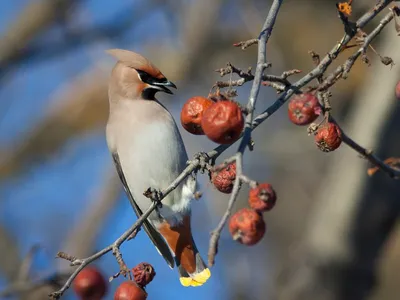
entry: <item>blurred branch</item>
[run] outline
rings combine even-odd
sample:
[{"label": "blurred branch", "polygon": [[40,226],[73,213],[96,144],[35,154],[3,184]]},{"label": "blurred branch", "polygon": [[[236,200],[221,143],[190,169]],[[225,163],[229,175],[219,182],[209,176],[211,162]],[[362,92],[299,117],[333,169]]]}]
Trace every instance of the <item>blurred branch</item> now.
[{"label": "blurred branch", "polygon": [[[30,292],[32,297],[32,291],[36,291],[42,288],[46,288],[50,287],[55,288],[61,287],[63,282],[70,276],[70,273],[62,273],[52,274],[30,281],[22,280],[24,281],[17,281],[7,286],[4,290],[0,291],[0,297],[3,298],[14,296],[21,293],[21,294]],[[41,300],[47,298],[42,296]],[[26,299],[33,299],[30,297]]]},{"label": "blurred branch", "polygon": [[67,252],[72,253],[80,257],[89,255],[93,251],[93,247],[98,234],[101,227],[110,211],[114,208],[116,203],[121,195],[122,189],[121,183],[113,165],[110,164],[106,169],[105,173],[106,177],[104,181],[95,192],[93,201],[89,202],[94,204],[89,206],[86,212],[82,214],[82,219],[76,223],[65,243],[63,247]]},{"label": "blurred branch", "polygon": [[34,245],[29,251],[28,253],[23,260],[21,264],[19,269],[17,281],[24,281],[28,280],[30,271],[34,257],[34,256],[40,248],[40,246],[38,245]]},{"label": "blurred branch", "polygon": [[0,79],[8,67],[19,60],[26,55],[25,52],[26,46],[37,36],[52,25],[56,21],[60,13],[70,9],[77,0],[41,0],[39,1],[32,1],[28,3],[5,34],[0,40]]},{"label": "blurred branch", "polygon": [[218,19],[221,8],[224,3],[228,1],[225,0],[204,0],[191,3],[187,3],[184,5],[180,5],[175,1],[171,1],[171,5],[175,4],[175,9],[179,9],[179,13],[182,17],[180,28],[181,30],[180,37],[182,41],[184,51],[178,54],[178,56],[172,57],[174,59],[163,58],[163,63],[169,63],[170,73],[177,74],[187,82],[190,78],[190,77],[198,73],[198,68],[205,62],[197,58],[201,55],[210,50],[209,44],[207,43],[215,33],[215,24]]},{"label": "blurred branch", "polygon": [[105,125],[108,114],[108,106],[106,76],[97,70],[93,70],[79,77],[73,82],[67,85],[65,92],[61,100],[56,100],[57,105],[50,110],[38,126],[34,127],[30,135],[26,137],[24,141],[14,149],[0,151],[1,155],[0,164],[0,179],[4,179],[16,175],[20,172],[27,169],[33,164],[56,152],[71,138],[86,132]]},{"label": "blurred branch", "polygon": [[15,280],[18,274],[18,266],[21,264],[21,260],[19,254],[18,246],[16,240],[12,236],[10,232],[4,227],[0,226],[0,274],[4,276],[7,280]]},{"label": "blurred branch", "polygon": [[[15,51],[12,56],[6,56],[2,60],[0,51],[0,78],[6,70],[15,65],[28,62],[31,63],[37,61],[46,60],[53,57],[61,55],[75,48],[105,39],[114,40],[120,37],[128,31],[132,29],[132,24],[138,24],[152,12],[156,6],[158,10],[166,4],[164,2],[156,0],[148,1],[138,9],[129,8],[115,14],[109,22],[98,25],[92,28],[82,28],[71,30],[64,28],[65,34],[64,38],[56,42],[49,42],[45,44],[26,41],[23,51]],[[0,49],[1,51],[1,39],[0,41]],[[58,2],[53,0],[52,2]]]}]

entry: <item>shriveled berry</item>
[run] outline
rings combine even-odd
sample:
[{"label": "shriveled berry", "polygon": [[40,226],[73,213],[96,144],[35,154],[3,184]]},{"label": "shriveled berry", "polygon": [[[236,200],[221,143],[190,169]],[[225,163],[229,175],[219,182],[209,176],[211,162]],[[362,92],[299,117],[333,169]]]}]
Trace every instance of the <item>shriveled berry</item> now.
[{"label": "shriveled berry", "polygon": [[92,266],[87,266],[76,276],[73,282],[73,288],[75,292],[79,297],[80,299],[85,300],[101,300],[107,292],[107,285],[105,280],[103,276],[97,268]]},{"label": "shriveled berry", "polygon": [[207,98],[200,96],[196,96],[187,100],[183,106],[181,112],[181,123],[183,128],[189,132],[195,135],[205,135],[201,126],[201,121],[205,110],[209,108],[214,102]]},{"label": "shriveled berry", "polygon": [[213,172],[212,170],[211,179],[212,177],[212,182],[217,189],[221,192],[223,193],[230,194],[232,191],[234,184],[234,183],[236,176],[236,163],[233,163],[229,164],[225,167],[221,168],[221,166],[217,166]]},{"label": "shriveled berry", "polygon": [[266,226],[261,214],[252,209],[247,208],[243,208],[234,214],[231,218],[229,224],[229,229],[233,239],[237,241],[242,244],[249,245],[253,245],[257,243],[261,240],[264,235],[266,228]]},{"label": "shriveled berry", "polygon": [[248,202],[249,202],[250,207],[258,212],[263,212],[271,210],[275,205],[277,197],[276,198],[276,193],[271,185],[267,183],[262,183],[257,186],[257,187],[250,189]]},{"label": "shriveled berry", "polygon": [[321,108],[319,104],[318,100],[313,94],[309,93],[305,93],[301,94],[298,94],[292,97],[288,105],[288,115],[291,122],[297,125],[307,125],[311,123],[319,116],[321,112]]},{"label": "shriveled berry", "polygon": [[202,129],[209,139],[217,143],[222,144],[230,144],[237,140],[240,136],[244,126],[244,120],[241,109],[235,102],[226,100],[222,101],[219,101],[213,104],[204,112],[201,124]]},{"label": "shriveled berry", "polygon": [[156,274],[156,273],[154,269],[151,264],[143,262],[136,266],[132,269],[132,273],[134,278],[134,280],[139,286],[144,287],[152,281]]},{"label": "shriveled berry", "polygon": [[319,149],[324,152],[328,152],[333,151],[339,147],[342,141],[341,132],[339,128],[336,124],[329,122],[325,124],[320,126],[317,131],[315,135],[315,142]]},{"label": "shriveled berry", "polygon": [[395,94],[398,100],[399,99],[400,101],[400,81],[399,81],[396,86],[395,90]]},{"label": "shriveled berry", "polygon": [[133,281],[128,280],[128,281],[123,282],[120,284],[115,292],[114,296],[114,300],[143,300],[147,299],[147,293]]}]

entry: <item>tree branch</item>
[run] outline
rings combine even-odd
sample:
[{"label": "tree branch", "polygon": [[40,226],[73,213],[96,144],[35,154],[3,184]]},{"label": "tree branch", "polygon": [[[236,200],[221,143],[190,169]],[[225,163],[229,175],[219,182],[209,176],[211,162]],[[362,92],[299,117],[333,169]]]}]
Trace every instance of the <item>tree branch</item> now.
[{"label": "tree branch", "polygon": [[242,158],[245,150],[251,140],[251,133],[254,128],[252,125],[254,112],[262,80],[264,70],[267,66],[266,59],[266,45],[270,36],[281,5],[284,0],[274,0],[266,19],[259,37],[257,66],[251,91],[247,107],[248,113],[246,117],[244,131],[237,152],[234,156],[236,167],[236,177],[227,209],[216,229],[211,233],[210,244],[208,254],[208,262],[209,266],[213,265],[215,260],[215,256],[217,252],[219,239],[221,232],[225,225],[232,211],[234,203],[236,202],[241,186],[243,182],[242,177]]}]

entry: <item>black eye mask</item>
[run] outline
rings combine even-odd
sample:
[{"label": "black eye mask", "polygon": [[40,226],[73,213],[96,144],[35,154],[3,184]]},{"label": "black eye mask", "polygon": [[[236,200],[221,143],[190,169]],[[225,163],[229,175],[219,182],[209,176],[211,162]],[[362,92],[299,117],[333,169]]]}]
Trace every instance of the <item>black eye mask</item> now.
[{"label": "black eye mask", "polygon": [[168,94],[173,94],[171,90],[167,87],[172,87],[176,89],[176,85],[169,81],[165,78],[166,77],[159,79],[152,76],[146,72],[141,70],[135,70],[137,71],[142,82],[146,83],[150,85],[150,87],[146,88],[145,91],[146,97],[153,99],[156,92],[160,91],[164,92]]},{"label": "black eye mask", "polygon": [[163,84],[167,83],[168,80],[166,78],[158,79],[152,76],[146,72],[141,70],[137,70],[137,71],[139,75],[141,80],[145,83],[152,85]]}]

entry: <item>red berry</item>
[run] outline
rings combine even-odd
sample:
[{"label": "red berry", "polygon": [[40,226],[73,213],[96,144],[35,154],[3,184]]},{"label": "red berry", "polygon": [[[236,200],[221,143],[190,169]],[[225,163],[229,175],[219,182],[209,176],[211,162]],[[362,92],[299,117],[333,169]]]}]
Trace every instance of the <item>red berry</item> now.
[{"label": "red berry", "polygon": [[329,152],[334,150],[338,148],[340,145],[342,141],[341,134],[341,132],[339,128],[336,124],[332,123],[329,122],[319,127],[316,133],[315,138],[315,142],[319,149],[324,152]]},{"label": "red berry", "polygon": [[205,110],[209,108],[214,102],[207,98],[199,96],[195,96],[187,100],[183,106],[181,112],[181,123],[184,128],[189,132],[196,135],[204,135],[203,128],[202,130],[201,123],[202,117]]},{"label": "red berry", "polygon": [[156,273],[152,265],[144,262],[142,262],[136,266],[132,269],[132,273],[134,278],[134,280],[139,286],[144,287],[151,282],[156,274]]},{"label": "red berry", "polygon": [[237,212],[231,217],[229,225],[229,229],[233,239],[243,244],[248,245],[253,245],[259,242],[264,235],[266,228],[266,226],[261,214],[257,213],[254,209],[244,208]]},{"label": "red berry", "polygon": [[145,300],[147,297],[147,293],[133,281],[128,281],[122,282],[118,287],[114,295],[114,300]]},{"label": "red berry", "polygon": [[249,202],[250,207],[258,212],[263,212],[271,210],[275,205],[277,197],[275,192],[271,185],[267,183],[262,183],[257,186],[257,187],[250,189],[248,202]]},{"label": "red berry", "polygon": [[242,114],[241,109],[235,102],[224,100],[225,101],[220,101],[213,104],[204,112],[201,124],[204,132],[210,140],[220,144],[230,144],[237,140],[240,136],[244,126],[244,119]]},{"label": "red berry", "polygon": [[400,81],[399,81],[396,86],[395,90],[395,94],[398,100],[399,99],[400,101]]},{"label": "red berry", "polygon": [[293,96],[288,105],[288,115],[291,122],[297,125],[307,125],[313,122],[318,116],[321,112],[321,108],[319,104],[318,100],[313,94],[309,93],[305,93],[301,94],[297,94]]},{"label": "red berry", "polygon": [[73,282],[73,288],[76,294],[83,300],[99,300],[103,298],[107,291],[107,287],[106,282],[103,276],[96,267],[87,266],[77,275]]},{"label": "red berry", "polygon": [[211,176],[212,178],[212,182],[214,185],[220,192],[228,194],[232,192],[233,187],[236,176],[236,163],[233,163],[229,164],[225,167],[221,169],[222,168],[218,165],[215,169],[219,171],[213,171]]}]

